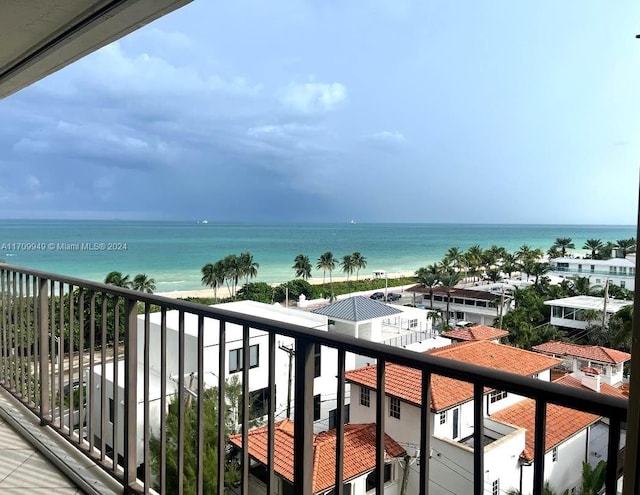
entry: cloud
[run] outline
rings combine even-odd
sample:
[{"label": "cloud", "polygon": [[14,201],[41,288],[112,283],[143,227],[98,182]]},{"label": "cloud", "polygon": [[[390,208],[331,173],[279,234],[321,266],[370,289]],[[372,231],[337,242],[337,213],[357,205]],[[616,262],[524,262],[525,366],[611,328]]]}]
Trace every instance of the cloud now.
[{"label": "cloud", "polygon": [[305,114],[315,114],[328,112],[334,110],[344,103],[347,99],[347,90],[345,85],[336,82],[330,83],[324,83],[310,82],[304,83],[292,82],[286,87],[281,96],[280,101],[288,109]]},{"label": "cloud", "polygon": [[406,141],[405,136],[401,133],[397,131],[389,131],[385,130],[385,131],[378,132],[371,135],[370,138],[377,141],[400,144]]}]

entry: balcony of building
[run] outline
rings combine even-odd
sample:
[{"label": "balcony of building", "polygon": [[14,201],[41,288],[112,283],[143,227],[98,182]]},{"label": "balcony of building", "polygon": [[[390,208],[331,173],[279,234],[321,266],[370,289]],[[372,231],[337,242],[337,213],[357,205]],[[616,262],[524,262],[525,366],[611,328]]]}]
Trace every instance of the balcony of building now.
[{"label": "balcony of building", "polygon": [[[228,310],[168,299],[107,285],[0,264],[0,383],[4,394],[11,394],[14,410],[36,419],[36,425],[27,429],[54,437],[53,446],[69,448],[94,469],[80,470],[81,463],[69,456],[78,486],[91,485],[85,472],[100,473],[127,493],[208,493],[215,485],[222,494],[226,472],[235,471],[239,479],[227,487],[231,492],[248,494],[251,463],[247,453],[234,451],[227,443],[230,414],[236,422],[235,431],[245,446],[254,423],[241,419],[255,417],[250,398],[250,365],[240,369],[240,393],[235,412],[225,401],[228,385],[221,379],[215,394],[210,394],[212,383],[197,376],[227,376],[229,358],[225,343],[228,336],[242,340],[239,362],[251,363],[250,336],[252,329],[267,332],[266,369],[267,393],[260,406],[267,431],[265,493],[275,493],[276,453],[273,448],[274,426],[280,411],[275,411],[275,385],[277,373],[275,355],[278,339],[286,337],[295,341],[295,357],[292,362],[292,414],[295,430],[293,445],[293,494],[312,494],[313,425],[317,406],[314,394],[316,344],[337,350],[335,481],[337,494],[341,492],[344,454],[345,358],[348,352],[377,360],[379,389],[384,389],[385,365],[394,363],[420,370],[424,384],[429,384],[431,375],[441,375],[473,383],[476,396],[474,411],[479,427],[456,448],[482,443],[485,449],[471,449],[469,476],[475,493],[484,493],[486,467],[499,468],[489,453],[510,438],[518,436],[510,428],[485,418],[482,408],[485,386],[535,400],[536,443],[532,476],[532,493],[543,493],[545,452],[538,438],[544,438],[548,407],[559,405],[604,417],[609,425],[605,439],[608,460],[607,493],[614,495],[622,465],[619,460],[621,428],[627,416],[627,400],[443,359],[346,336]],[[423,386],[414,453],[417,492],[425,494],[431,489],[428,456],[434,449],[428,419],[430,386]],[[385,403],[376,399],[376,461],[381,478],[377,486],[385,487]],[[207,321],[215,319],[218,337],[216,369],[211,369],[203,346]],[[177,346],[167,344],[166,314],[173,310],[179,311]],[[210,424],[209,407],[222,412],[220,421]],[[150,321],[153,313],[160,314],[160,325],[152,333]],[[199,344],[195,348],[185,345],[185,334],[194,336]],[[627,434],[627,454],[635,444],[638,438]],[[167,370],[167,362],[176,362],[178,370]],[[196,327],[185,328],[188,314]],[[150,352],[152,340],[158,343],[157,351]]]}]

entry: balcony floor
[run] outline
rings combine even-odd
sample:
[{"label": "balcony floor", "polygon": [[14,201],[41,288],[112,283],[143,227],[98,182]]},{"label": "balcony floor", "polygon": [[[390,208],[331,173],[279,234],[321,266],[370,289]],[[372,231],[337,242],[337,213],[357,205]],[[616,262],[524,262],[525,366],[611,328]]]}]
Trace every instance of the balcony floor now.
[{"label": "balcony floor", "polygon": [[74,483],[63,474],[30,444],[19,435],[13,428],[0,417],[0,494],[21,494],[25,493],[36,494],[80,494],[85,493],[76,487]]}]

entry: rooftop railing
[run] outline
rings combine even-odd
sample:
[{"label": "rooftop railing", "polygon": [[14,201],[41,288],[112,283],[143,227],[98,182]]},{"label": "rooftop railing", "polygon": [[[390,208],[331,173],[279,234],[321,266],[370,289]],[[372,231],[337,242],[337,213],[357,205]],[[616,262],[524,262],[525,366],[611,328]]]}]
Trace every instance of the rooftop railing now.
[{"label": "rooftop railing", "polygon": [[[266,493],[275,493],[277,487],[274,456],[276,355],[277,338],[287,337],[295,341],[294,378],[292,399],[294,418],[293,494],[313,494],[314,351],[316,343],[337,350],[337,437],[335,463],[335,495],[343,494],[344,452],[345,360],[347,353],[372,357],[377,363],[376,426],[376,494],[384,493],[385,367],[393,363],[421,370],[422,396],[418,462],[419,494],[429,492],[430,398],[431,375],[441,375],[474,384],[474,444],[479,446],[484,435],[483,400],[487,387],[531,398],[536,402],[533,494],[543,494],[546,414],[546,405],[555,404],[609,418],[608,461],[606,476],[606,494],[615,494],[620,465],[619,454],[621,427],[626,420],[627,400],[375,343],[325,331],[138,292],[109,285],[0,264],[0,384],[38,416],[43,427],[49,427],[122,483],[125,493],[229,493],[224,474],[234,469],[227,440],[229,409],[226,380],[217,380],[217,394],[212,399],[220,417],[213,431],[206,421],[205,391],[210,388],[202,377],[208,372],[218,377],[227,377],[227,341],[241,339],[241,362],[250,363],[250,329],[265,331],[268,337],[268,365]],[[241,367],[238,432],[247,447],[251,414],[249,366]],[[250,457],[246,447],[238,455],[239,482],[233,483],[233,493],[249,494]],[[485,493],[483,449],[474,449],[473,493]],[[205,328],[217,321],[216,370],[205,359]],[[168,337],[167,313],[178,311],[176,346]],[[205,462],[211,435],[217,434],[215,463]],[[170,379],[167,361],[176,359],[178,373]],[[152,325],[150,314],[160,313],[159,326]],[[198,344],[193,349],[185,340],[195,338]],[[193,472],[193,487],[183,474]],[[167,410],[171,409],[175,419],[168,420]],[[159,386],[150,383],[159,375]],[[627,438],[627,446],[638,439]]]}]

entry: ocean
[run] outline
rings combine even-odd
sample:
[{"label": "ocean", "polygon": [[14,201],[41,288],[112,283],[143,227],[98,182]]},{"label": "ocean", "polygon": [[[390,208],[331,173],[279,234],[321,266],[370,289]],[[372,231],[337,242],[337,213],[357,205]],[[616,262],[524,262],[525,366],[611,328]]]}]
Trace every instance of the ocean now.
[{"label": "ocean", "polygon": [[[457,246],[463,251],[475,243],[486,249],[494,244],[513,252],[524,244],[547,250],[557,237],[571,237],[579,252],[587,238],[596,238],[606,242],[635,236],[635,226],[535,225],[391,224],[358,223],[308,224],[221,224],[189,222],[93,221],[50,221],[0,220],[0,258],[10,264],[98,281],[102,281],[108,272],[116,270],[132,276],[143,272],[156,280],[156,292],[202,289],[200,267],[229,255],[249,251],[259,265],[258,276],[254,281],[281,282],[294,278],[293,261],[297,254],[307,254],[315,268],[317,257],[325,251],[331,251],[337,260],[358,250],[367,258],[368,265],[360,274],[361,278],[372,276],[373,271],[412,272],[422,266],[439,261],[450,247]],[[322,272],[314,269],[313,278],[322,277]],[[337,267],[333,276],[343,276]]]}]

